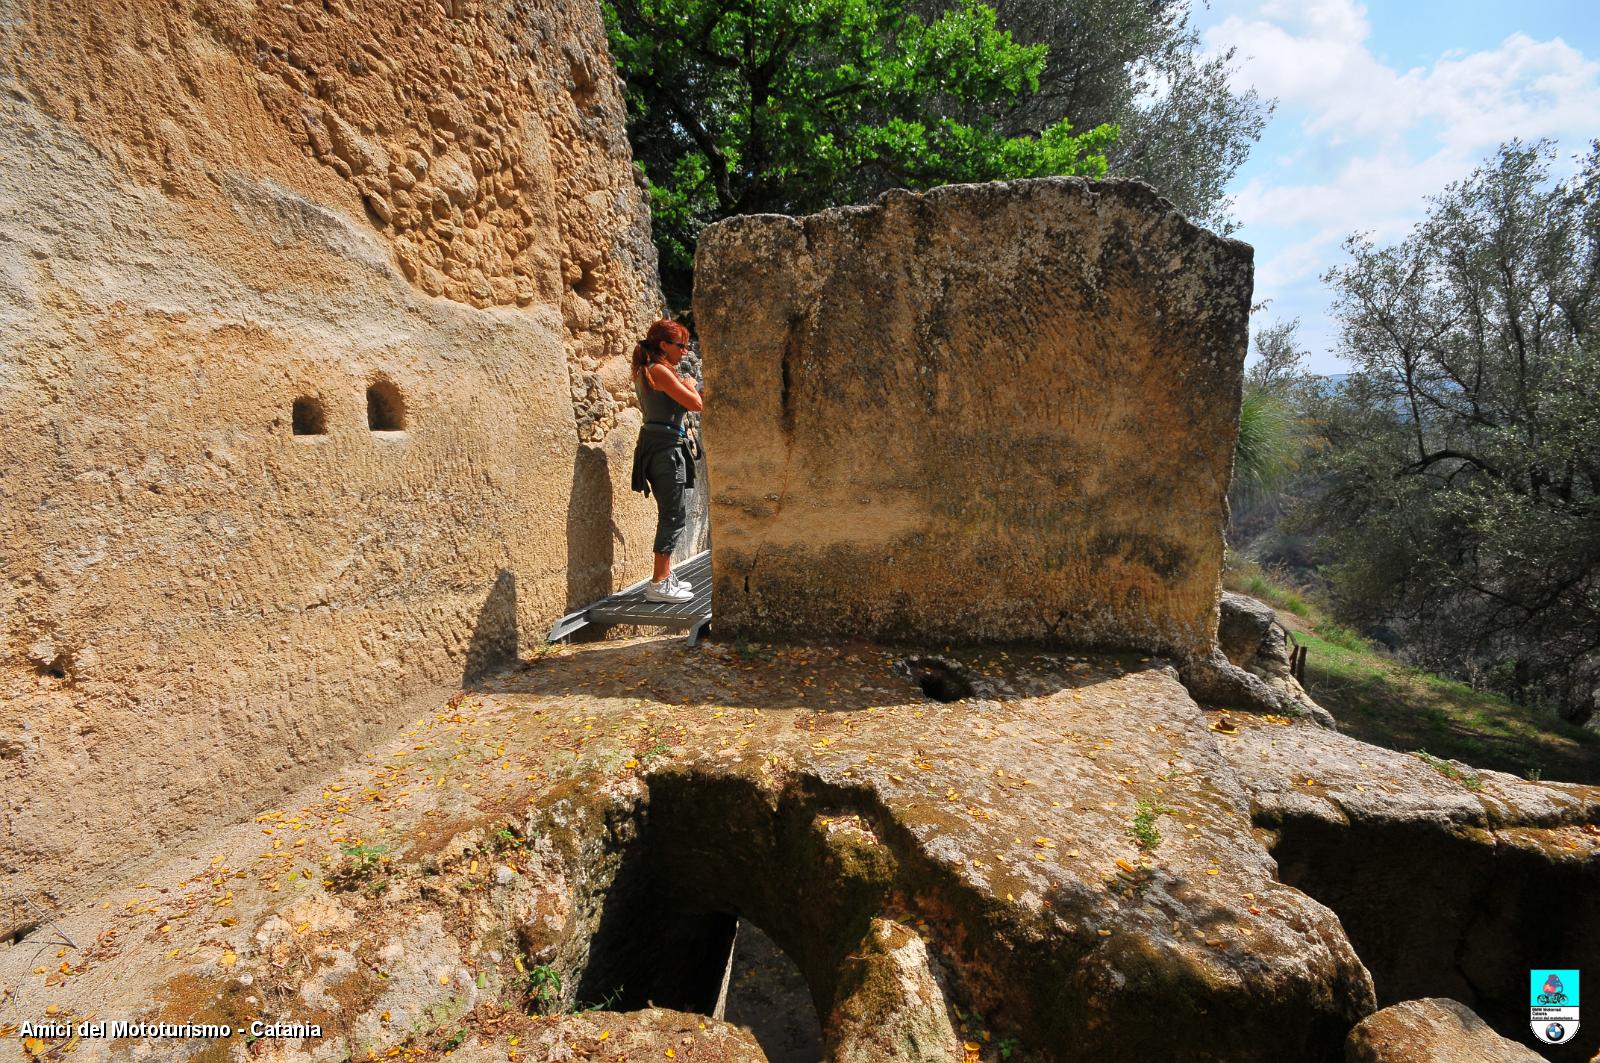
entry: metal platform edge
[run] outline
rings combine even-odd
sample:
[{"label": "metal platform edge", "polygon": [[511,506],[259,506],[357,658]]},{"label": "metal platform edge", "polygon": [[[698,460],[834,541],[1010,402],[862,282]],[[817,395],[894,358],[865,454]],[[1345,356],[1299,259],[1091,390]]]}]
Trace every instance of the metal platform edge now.
[{"label": "metal platform edge", "polygon": [[[592,622],[591,613],[604,603],[622,598],[640,591],[652,581],[646,577],[562,617],[553,625],[546,638],[546,643],[554,643],[567,638]],[[712,614],[708,612],[691,619],[687,618],[684,624],[652,624],[639,620],[623,621],[641,626],[688,627],[688,646],[696,646],[711,622]],[[710,550],[706,550],[685,560],[677,568],[686,569],[704,559],[709,567]]]}]

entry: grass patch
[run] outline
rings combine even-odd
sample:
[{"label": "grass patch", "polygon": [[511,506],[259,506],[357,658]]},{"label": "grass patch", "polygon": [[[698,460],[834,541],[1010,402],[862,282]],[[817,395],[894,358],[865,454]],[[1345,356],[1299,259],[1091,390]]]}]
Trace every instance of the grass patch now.
[{"label": "grass patch", "polygon": [[[1343,732],[1370,743],[1402,752],[1427,750],[1431,761],[1455,760],[1528,778],[1600,784],[1600,737],[1532,707],[1515,704],[1496,694],[1477,690],[1464,683],[1405,665],[1354,631],[1328,618],[1303,594],[1283,585],[1273,574],[1247,562],[1230,566],[1224,577],[1227,587],[1257,597],[1300,619],[1293,624],[1296,641],[1308,647],[1305,685],[1310,696],[1333,714]],[[1285,602],[1298,602],[1300,609],[1290,608]]]},{"label": "grass patch", "polygon": [[1303,618],[1308,617],[1311,611],[1311,607],[1301,594],[1294,589],[1273,581],[1266,574],[1252,573],[1243,578],[1241,588],[1241,592],[1267,602],[1277,609],[1289,612]]},{"label": "grass patch", "polygon": [[1482,790],[1483,782],[1471,773],[1462,771],[1449,761],[1431,755],[1425,750],[1415,750],[1411,755],[1419,759],[1445,777],[1457,782],[1467,789],[1474,792]]},{"label": "grass patch", "polygon": [[1143,798],[1135,802],[1135,814],[1131,824],[1126,833],[1135,840],[1141,850],[1152,852],[1162,843],[1162,837],[1156,822],[1160,815],[1168,813],[1172,810]]}]

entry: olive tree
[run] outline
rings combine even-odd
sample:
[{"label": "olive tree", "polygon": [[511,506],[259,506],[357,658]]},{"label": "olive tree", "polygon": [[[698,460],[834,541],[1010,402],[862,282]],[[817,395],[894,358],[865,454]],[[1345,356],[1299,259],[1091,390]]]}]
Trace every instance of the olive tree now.
[{"label": "olive tree", "polygon": [[1341,326],[1341,351],[1357,368],[1342,389],[1326,398],[1318,415],[1320,496],[1309,513],[1337,564],[1328,572],[1339,606],[1354,619],[1403,625],[1407,642],[1434,665],[1480,670],[1512,696],[1550,702],[1576,722],[1594,715],[1600,682],[1600,348],[1595,329],[1600,307],[1600,141],[1567,181],[1551,181],[1551,145],[1511,142],[1482,167],[1432,200],[1425,219],[1403,241],[1383,247],[1361,236],[1347,241],[1349,261],[1328,273]]}]

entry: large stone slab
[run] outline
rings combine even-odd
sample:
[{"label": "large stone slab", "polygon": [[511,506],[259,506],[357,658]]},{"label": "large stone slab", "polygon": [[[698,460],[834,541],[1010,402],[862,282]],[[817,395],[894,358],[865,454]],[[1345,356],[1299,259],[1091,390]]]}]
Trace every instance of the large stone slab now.
[{"label": "large stone slab", "polygon": [[1214,646],[1224,525],[1252,282],[1251,248],[1195,227],[1142,183],[1047,179],[886,194],[875,203],[806,217],[753,216],[730,219],[705,231],[696,261],[695,313],[706,362],[717,631],[739,635],[855,635],[986,640],[1030,639],[1205,657]]}]

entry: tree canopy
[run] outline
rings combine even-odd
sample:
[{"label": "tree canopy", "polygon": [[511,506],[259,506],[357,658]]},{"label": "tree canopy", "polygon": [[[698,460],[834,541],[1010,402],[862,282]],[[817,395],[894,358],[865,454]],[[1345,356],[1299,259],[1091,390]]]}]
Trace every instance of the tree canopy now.
[{"label": "tree canopy", "polygon": [[1426,219],[1403,241],[1386,247],[1359,236],[1348,241],[1349,263],[1328,273],[1342,327],[1342,351],[1357,369],[1317,410],[1320,495],[1309,514],[1335,559],[1330,581],[1342,610],[1354,619],[1404,626],[1406,643],[1430,664],[1480,670],[1508,694],[1557,704],[1575,721],[1594,714],[1600,686],[1600,348],[1595,329],[1600,309],[1600,141],[1570,181],[1550,181],[1550,145],[1512,142],[1472,175],[1432,200]]},{"label": "tree canopy", "polygon": [[[1225,188],[1260,136],[1273,107],[1252,90],[1237,91],[1231,83],[1236,52],[1208,55],[1189,20],[1190,0],[993,0],[999,24],[1024,44],[1041,44],[1048,48],[1037,91],[989,106],[1004,130],[1015,134],[1045,127],[1064,116],[1083,129],[1111,123],[1120,134],[1105,150],[1110,174],[1146,179],[1193,219],[1225,233],[1235,228]],[[949,0],[921,0],[931,9]]]},{"label": "tree canopy", "polygon": [[1025,134],[1006,133],[986,110],[1037,90],[1047,47],[1021,44],[997,24],[993,8],[966,0],[924,16],[893,0],[609,0],[603,5],[613,53],[627,87],[630,139],[651,186],[653,218],[665,288],[678,300],[687,295],[695,240],[703,226],[721,217],[758,212],[804,213],[869,197],[889,187],[923,188],[949,182],[1066,174],[1102,175],[1117,130],[1104,124],[1079,135],[1064,116]]}]

